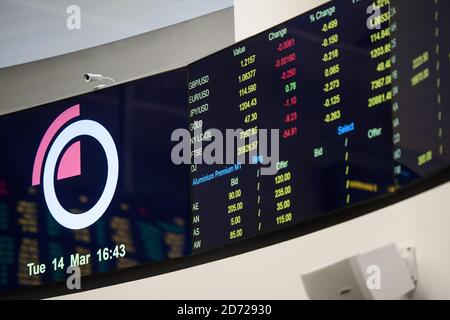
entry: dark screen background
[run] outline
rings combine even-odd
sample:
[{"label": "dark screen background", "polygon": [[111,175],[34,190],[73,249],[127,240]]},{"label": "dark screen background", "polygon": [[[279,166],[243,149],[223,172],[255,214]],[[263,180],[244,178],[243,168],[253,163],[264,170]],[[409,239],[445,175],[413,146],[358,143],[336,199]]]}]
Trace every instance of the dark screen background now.
[{"label": "dark screen background", "polygon": [[[91,254],[91,263],[81,267],[82,276],[145,263],[165,260],[190,254],[189,166],[174,166],[170,158],[171,150],[170,138],[173,130],[186,127],[187,122],[185,85],[186,81],[186,69],[180,69],[106,89],[63,100],[9,115],[0,118],[0,148],[2,152],[0,159],[0,291],[22,286],[43,284],[66,279],[65,270],[52,271],[52,259],[64,256],[68,267],[68,256],[75,253]],[[51,122],[62,112],[75,104],[80,104],[81,116],[73,120],[90,119],[101,124],[108,130],[115,141],[119,156],[119,180],[115,195],[106,213],[91,227],[81,230],[69,230],[59,225],[47,210],[41,185],[31,188],[31,178],[34,160],[40,141]],[[83,136],[77,139],[81,142],[81,163],[82,175],[55,182],[57,195],[63,207],[75,214],[87,211],[97,202],[105,184],[107,172],[105,154],[100,144],[92,138]],[[97,261],[96,250],[106,247],[112,249],[121,244],[126,244],[126,257],[102,262]],[[28,276],[26,263],[46,263],[48,272],[40,276]]]},{"label": "dark screen background", "polygon": [[[273,176],[260,176],[259,165],[244,164],[241,168],[226,175],[217,174],[231,165],[197,165],[192,172],[193,216],[193,252],[200,252],[231,244],[244,239],[330,214],[333,210],[345,208],[390,193],[447,167],[449,163],[449,126],[448,103],[450,55],[448,36],[450,5],[449,1],[417,0],[368,1],[337,0],[332,1],[199,61],[189,66],[189,82],[194,83],[200,79],[208,79],[207,83],[190,88],[190,125],[201,123],[203,133],[210,129],[280,129],[280,160],[289,164]],[[367,9],[374,4],[380,7],[380,29],[371,29],[366,25],[374,12]],[[426,52],[428,59],[413,69],[414,62]],[[338,86],[330,91],[326,87],[338,80]],[[194,98],[206,90],[209,94],[201,99]],[[324,103],[338,96],[339,103]],[[198,113],[206,103],[209,110]],[[423,80],[411,85],[420,76]]]},{"label": "dark screen background", "polygon": [[[372,59],[371,50],[389,42],[389,38],[372,44],[370,36],[378,30],[369,30],[366,26],[368,16],[366,10],[371,1],[331,1],[326,4],[189,66],[190,82],[209,75],[209,83],[191,92],[191,96],[207,87],[210,93],[208,98],[193,104],[191,109],[208,102],[210,110],[191,119],[191,123],[203,120],[204,131],[208,128],[276,129],[280,129],[280,159],[289,165],[273,176],[260,176],[259,166],[247,164],[238,172],[193,186],[193,200],[201,208],[192,214],[200,216],[200,222],[195,224],[199,235],[194,238],[194,251],[206,250],[321,216],[338,209],[385,194],[393,184],[392,173],[392,117],[390,100],[370,108],[367,102],[371,97],[391,91],[390,84],[374,91],[371,86],[371,81],[390,75],[390,70],[377,71],[377,64],[390,59],[390,52]],[[198,165],[193,175],[194,179],[228,167],[224,165],[211,166]],[[257,75],[245,82],[240,81],[238,76],[255,69]],[[241,90],[251,84],[257,85],[256,91],[242,97]],[[253,99],[257,100],[257,106],[242,110],[240,104]],[[338,95],[340,102],[334,105],[325,105],[325,101]],[[382,133],[375,138],[368,138],[368,132],[375,129]],[[339,81],[338,87],[332,90],[325,89],[333,81]],[[328,121],[327,115],[340,112],[339,118]],[[256,56],[254,64],[246,65],[246,58]],[[245,119],[257,113],[257,119],[249,123]],[[243,195],[237,198],[228,196],[237,190]],[[339,52],[335,57],[328,59],[329,52]],[[389,22],[381,24],[382,29],[389,28]],[[330,71],[336,65],[339,71],[334,74]],[[335,44],[328,40],[338,36]],[[238,179],[240,184],[232,185],[233,180]],[[351,130],[341,132],[344,127],[351,127]],[[238,49],[246,51],[236,55]],[[388,5],[381,12],[388,12]],[[242,235],[234,237],[236,231]],[[281,31],[283,36],[275,37]],[[295,82],[295,88],[289,88]]]}]

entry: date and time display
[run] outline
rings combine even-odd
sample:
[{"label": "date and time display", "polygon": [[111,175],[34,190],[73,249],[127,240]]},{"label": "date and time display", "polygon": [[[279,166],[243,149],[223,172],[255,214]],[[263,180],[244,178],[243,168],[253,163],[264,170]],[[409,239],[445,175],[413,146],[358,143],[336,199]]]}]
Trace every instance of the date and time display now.
[{"label": "date and time display", "polygon": [[27,264],[27,270],[29,276],[33,276],[45,274],[49,270],[53,271],[64,270],[69,267],[79,267],[90,264],[93,260],[99,262],[103,262],[121,258],[125,257],[126,253],[126,246],[123,244],[121,244],[111,248],[107,247],[101,248],[97,250],[95,255],[93,257],[90,253],[86,254],[74,253],[67,256],[56,257],[52,261],[50,265],[43,263],[34,263],[32,262]]}]

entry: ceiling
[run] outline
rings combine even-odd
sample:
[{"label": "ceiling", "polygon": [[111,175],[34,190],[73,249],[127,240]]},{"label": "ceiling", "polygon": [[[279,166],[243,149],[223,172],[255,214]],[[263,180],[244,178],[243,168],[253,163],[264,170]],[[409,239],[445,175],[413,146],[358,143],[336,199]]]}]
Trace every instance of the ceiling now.
[{"label": "ceiling", "polygon": [[[0,0],[0,68],[6,67],[51,57],[92,47],[130,37],[184,21],[232,6],[234,0],[88,0]],[[81,30],[69,30],[66,26],[66,21],[70,15],[66,12],[68,5],[78,5],[81,10]]]}]

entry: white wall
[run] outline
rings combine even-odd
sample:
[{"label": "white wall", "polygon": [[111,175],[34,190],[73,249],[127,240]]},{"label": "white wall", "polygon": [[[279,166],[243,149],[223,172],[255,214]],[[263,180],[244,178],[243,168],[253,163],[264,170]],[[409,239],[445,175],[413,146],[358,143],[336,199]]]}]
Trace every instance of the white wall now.
[{"label": "white wall", "polygon": [[236,26],[235,30],[236,36],[236,40],[239,41],[272,27],[282,22],[290,19],[302,13],[329,1],[330,0],[234,0],[235,6],[235,22]]},{"label": "white wall", "polygon": [[[395,241],[399,246],[414,245],[417,249],[419,286],[414,298],[450,299],[450,207],[447,201],[450,191],[450,183],[405,201],[354,220],[299,238],[269,247],[212,263],[155,277],[73,295],[63,298],[102,299],[116,298],[121,299],[305,299],[306,295],[300,277],[302,273],[359,252],[364,252]],[[308,7],[314,6],[323,1],[281,0],[235,0],[236,36],[239,40],[298,14]]]}]

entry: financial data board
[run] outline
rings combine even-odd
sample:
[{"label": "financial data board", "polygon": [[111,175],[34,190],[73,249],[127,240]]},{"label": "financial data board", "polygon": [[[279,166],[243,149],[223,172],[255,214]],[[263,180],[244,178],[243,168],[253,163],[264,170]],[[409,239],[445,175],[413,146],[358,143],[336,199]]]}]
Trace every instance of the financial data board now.
[{"label": "financial data board", "polygon": [[[450,19],[450,2],[441,0],[334,0],[182,68],[39,106],[0,117],[0,295],[15,289],[66,281],[68,267],[79,267],[84,276],[200,254],[319,218],[333,215],[338,210],[393,194],[421,178],[427,178],[450,166]],[[187,162],[174,161],[174,133],[183,130],[189,134]]]},{"label": "financial data board", "polygon": [[[337,1],[332,1],[189,66],[189,90],[190,126],[200,133],[194,134],[193,161],[205,155],[194,145],[201,139],[208,140],[212,135],[210,128],[217,128],[224,133],[227,128],[241,128],[241,132],[236,134],[236,156],[249,155],[246,164],[232,166],[225,164],[193,164],[192,171],[193,252],[200,252],[325,215],[336,209],[344,208],[395,191],[402,186],[449,166],[449,140],[447,132],[450,127],[450,116],[445,114],[448,108],[449,72],[449,21],[445,18],[450,12],[450,4],[446,1],[417,0]],[[276,175],[261,175],[260,129],[279,129],[279,156]]]}]

